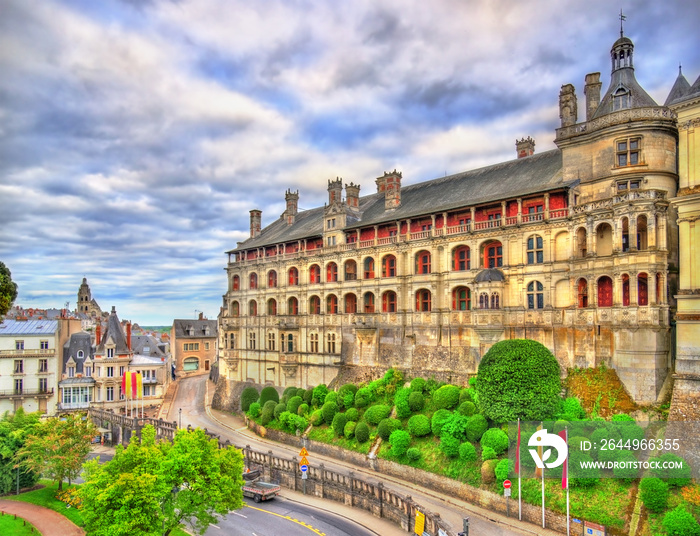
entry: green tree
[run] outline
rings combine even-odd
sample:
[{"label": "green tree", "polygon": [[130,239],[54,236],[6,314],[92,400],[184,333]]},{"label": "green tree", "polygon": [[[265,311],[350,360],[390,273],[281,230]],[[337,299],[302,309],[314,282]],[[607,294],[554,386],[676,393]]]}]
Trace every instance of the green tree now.
[{"label": "green tree", "polygon": [[478,369],[476,386],[478,402],[481,414],[499,424],[520,419],[534,421],[546,419],[552,416],[558,408],[561,388],[559,363],[549,350],[539,342],[525,339],[512,339],[498,342],[492,346],[482,359]]},{"label": "green tree", "polygon": [[3,317],[9,310],[12,306],[17,296],[17,284],[12,281],[10,269],[0,260],[0,317]]},{"label": "green tree", "polygon": [[[16,454],[24,445],[28,434],[39,421],[38,413],[26,414],[21,406],[13,415],[6,412],[0,422],[0,494],[8,493],[16,489],[18,475],[17,471]],[[39,477],[36,471],[23,467],[19,467],[19,488],[31,487],[37,482]]]},{"label": "green tree", "polygon": [[39,422],[26,437],[25,445],[16,453],[16,459],[20,466],[41,474],[57,482],[60,492],[64,480],[73,480],[80,474],[85,457],[90,451],[92,438],[97,434],[97,430],[93,423],[88,418],[81,414],[72,414],[62,419],[52,418]]},{"label": "green tree", "polygon": [[194,533],[203,534],[211,523],[216,521],[214,513],[223,515],[242,506],[242,484],[243,456],[235,447],[219,448],[216,440],[209,439],[202,429],[179,430],[172,441],[155,442],[155,428],[148,424],[142,431],[142,440],[134,438],[126,449],[119,446],[113,459],[102,466],[95,459],[85,464],[85,482],[79,492],[82,503],[81,512],[88,532],[95,536],[151,536],[155,534],[169,535],[171,531],[182,524],[187,524]]}]

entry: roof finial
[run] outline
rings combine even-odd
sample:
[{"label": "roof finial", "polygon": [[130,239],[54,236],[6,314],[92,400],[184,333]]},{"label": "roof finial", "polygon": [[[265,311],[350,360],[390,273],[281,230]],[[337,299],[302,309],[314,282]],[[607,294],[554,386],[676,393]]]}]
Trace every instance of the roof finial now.
[{"label": "roof finial", "polygon": [[682,65],[679,61],[679,76],[683,75],[682,74]]},{"label": "roof finial", "polygon": [[621,25],[620,28],[620,35],[621,39],[624,35],[623,32],[623,23],[626,19],[626,17],[623,13],[622,9],[620,10],[620,14],[619,16]]}]

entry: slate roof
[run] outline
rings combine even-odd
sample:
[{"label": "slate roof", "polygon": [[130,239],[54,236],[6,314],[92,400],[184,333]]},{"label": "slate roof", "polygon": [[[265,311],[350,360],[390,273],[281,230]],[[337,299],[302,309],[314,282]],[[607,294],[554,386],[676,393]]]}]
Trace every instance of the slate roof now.
[{"label": "slate roof", "polygon": [[[176,338],[190,338],[194,339],[209,338],[215,339],[217,336],[217,320],[201,320],[179,319],[175,319],[173,325],[175,332]],[[193,334],[189,335],[189,328],[192,328]],[[207,336],[206,332],[206,328],[209,328]]]},{"label": "slate roof", "polygon": [[666,107],[672,102],[682,97],[689,91],[691,87],[689,83],[685,77],[682,73],[679,67],[679,74],[664,104]]},{"label": "slate roof", "polygon": [[[686,80],[686,83],[688,86],[686,90],[681,94],[677,95],[672,101],[671,98],[676,88],[676,84],[678,84],[678,79],[672,89],[666,102],[666,105],[675,104],[694,98],[700,98],[700,75],[691,87]],[[683,75],[679,75],[680,78]]]},{"label": "slate roof", "polygon": [[107,321],[107,327],[101,338],[96,350],[96,352],[102,354],[105,350],[105,344],[111,336],[115,344],[115,354],[127,354],[131,352],[127,345],[126,337],[122,329],[121,324],[114,307],[113,307]]},{"label": "slate roof", "polygon": [[502,271],[495,268],[488,268],[490,269],[485,269],[479,272],[475,278],[475,283],[486,282],[501,282],[505,281],[505,277]]},{"label": "slate roof", "polygon": [[132,335],[131,340],[133,350],[135,354],[139,354],[145,356],[153,356],[159,359],[167,356],[161,347],[161,343],[154,337],[149,335]]},{"label": "slate roof", "polygon": [[9,320],[4,320],[0,325],[0,335],[52,335],[58,330],[58,322],[55,320],[29,320],[25,321]]},{"label": "slate roof", "polygon": [[[63,351],[63,356],[62,369],[65,373],[67,363],[71,357],[76,364],[75,372],[82,374],[84,370],[84,363],[87,358],[94,359],[93,349],[91,335],[85,332],[79,332],[71,335],[68,341],[64,344]],[[82,350],[83,352],[83,358],[78,358],[78,352]]]},{"label": "slate roof", "polygon": [[[562,158],[559,148],[530,156],[407,186],[401,187],[401,206],[391,211],[385,211],[384,194],[376,193],[359,198],[360,218],[353,221],[349,219],[349,224],[345,228],[350,229],[477,205],[569,187],[579,181],[564,182],[562,178]],[[260,235],[240,243],[233,252],[269,245],[322,236],[324,219],[324,206],[297,213],[295,222],[289,226],[283,216],[263,229]]]}]

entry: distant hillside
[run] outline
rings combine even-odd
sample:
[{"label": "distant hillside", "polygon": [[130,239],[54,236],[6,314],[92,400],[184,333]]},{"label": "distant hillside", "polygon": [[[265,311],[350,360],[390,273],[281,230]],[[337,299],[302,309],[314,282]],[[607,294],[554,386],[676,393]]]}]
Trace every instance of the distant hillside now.
[{"label": "distant hillside", "polygon": [[147,331],[156,331],[162,333],[170,333],[171,329],[172,326],[143,326],[139,326],[142,330]]}]

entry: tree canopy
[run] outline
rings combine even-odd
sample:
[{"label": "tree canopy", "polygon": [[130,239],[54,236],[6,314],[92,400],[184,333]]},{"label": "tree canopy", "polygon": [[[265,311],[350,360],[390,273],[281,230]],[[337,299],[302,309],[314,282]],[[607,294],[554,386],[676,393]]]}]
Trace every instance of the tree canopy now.
[{"label": "tree canopy", "polygon": [[[8,493],[16,488],[18,476],[16,454],[24,446],[27,437],[39,422],[39,413],[26,414],[21,406],[14,414],[5,413],[0,421],[0,494]],[[19,467],[19,488],[31,487],[37,482],[39,477],[36,471],[23,467]]]},{"label": "tree canopy", "polygon": [[4,316],[12,306],[17,296],[17,284],[12,281],[10,269],[0,260],[0,317]]},{"label": "tree canopy", "polygon": [[173,442],[155,440],[155,428],[149,425],[142,430],[141,439],[133,438],[126,449],[120,446],[112,460],[102,465],[93,460],[85,464],[85,483],[80,489],[82,504],[81,511],[88,532],[97,536],[142,536],[159,534],[166,536],[179,525],[185,523],[196,533],[203,534],[211,523],[216,522],[215,512],[223,515],[242,506],[242,484],[243,458],[241,452],[233,447],[220,449],[216,440],[209,439],[201,429],[177,431]]},{"label": "tree canopy", "polygon": [[561,387],[559,363],[549,350],[539,342],[526,339],[509,339],[494,344],[484,356],[479,364],[476,386],[480,411],[486,417],[499,424],[517,420],[540,420],[553,417],[558,406]]}]

